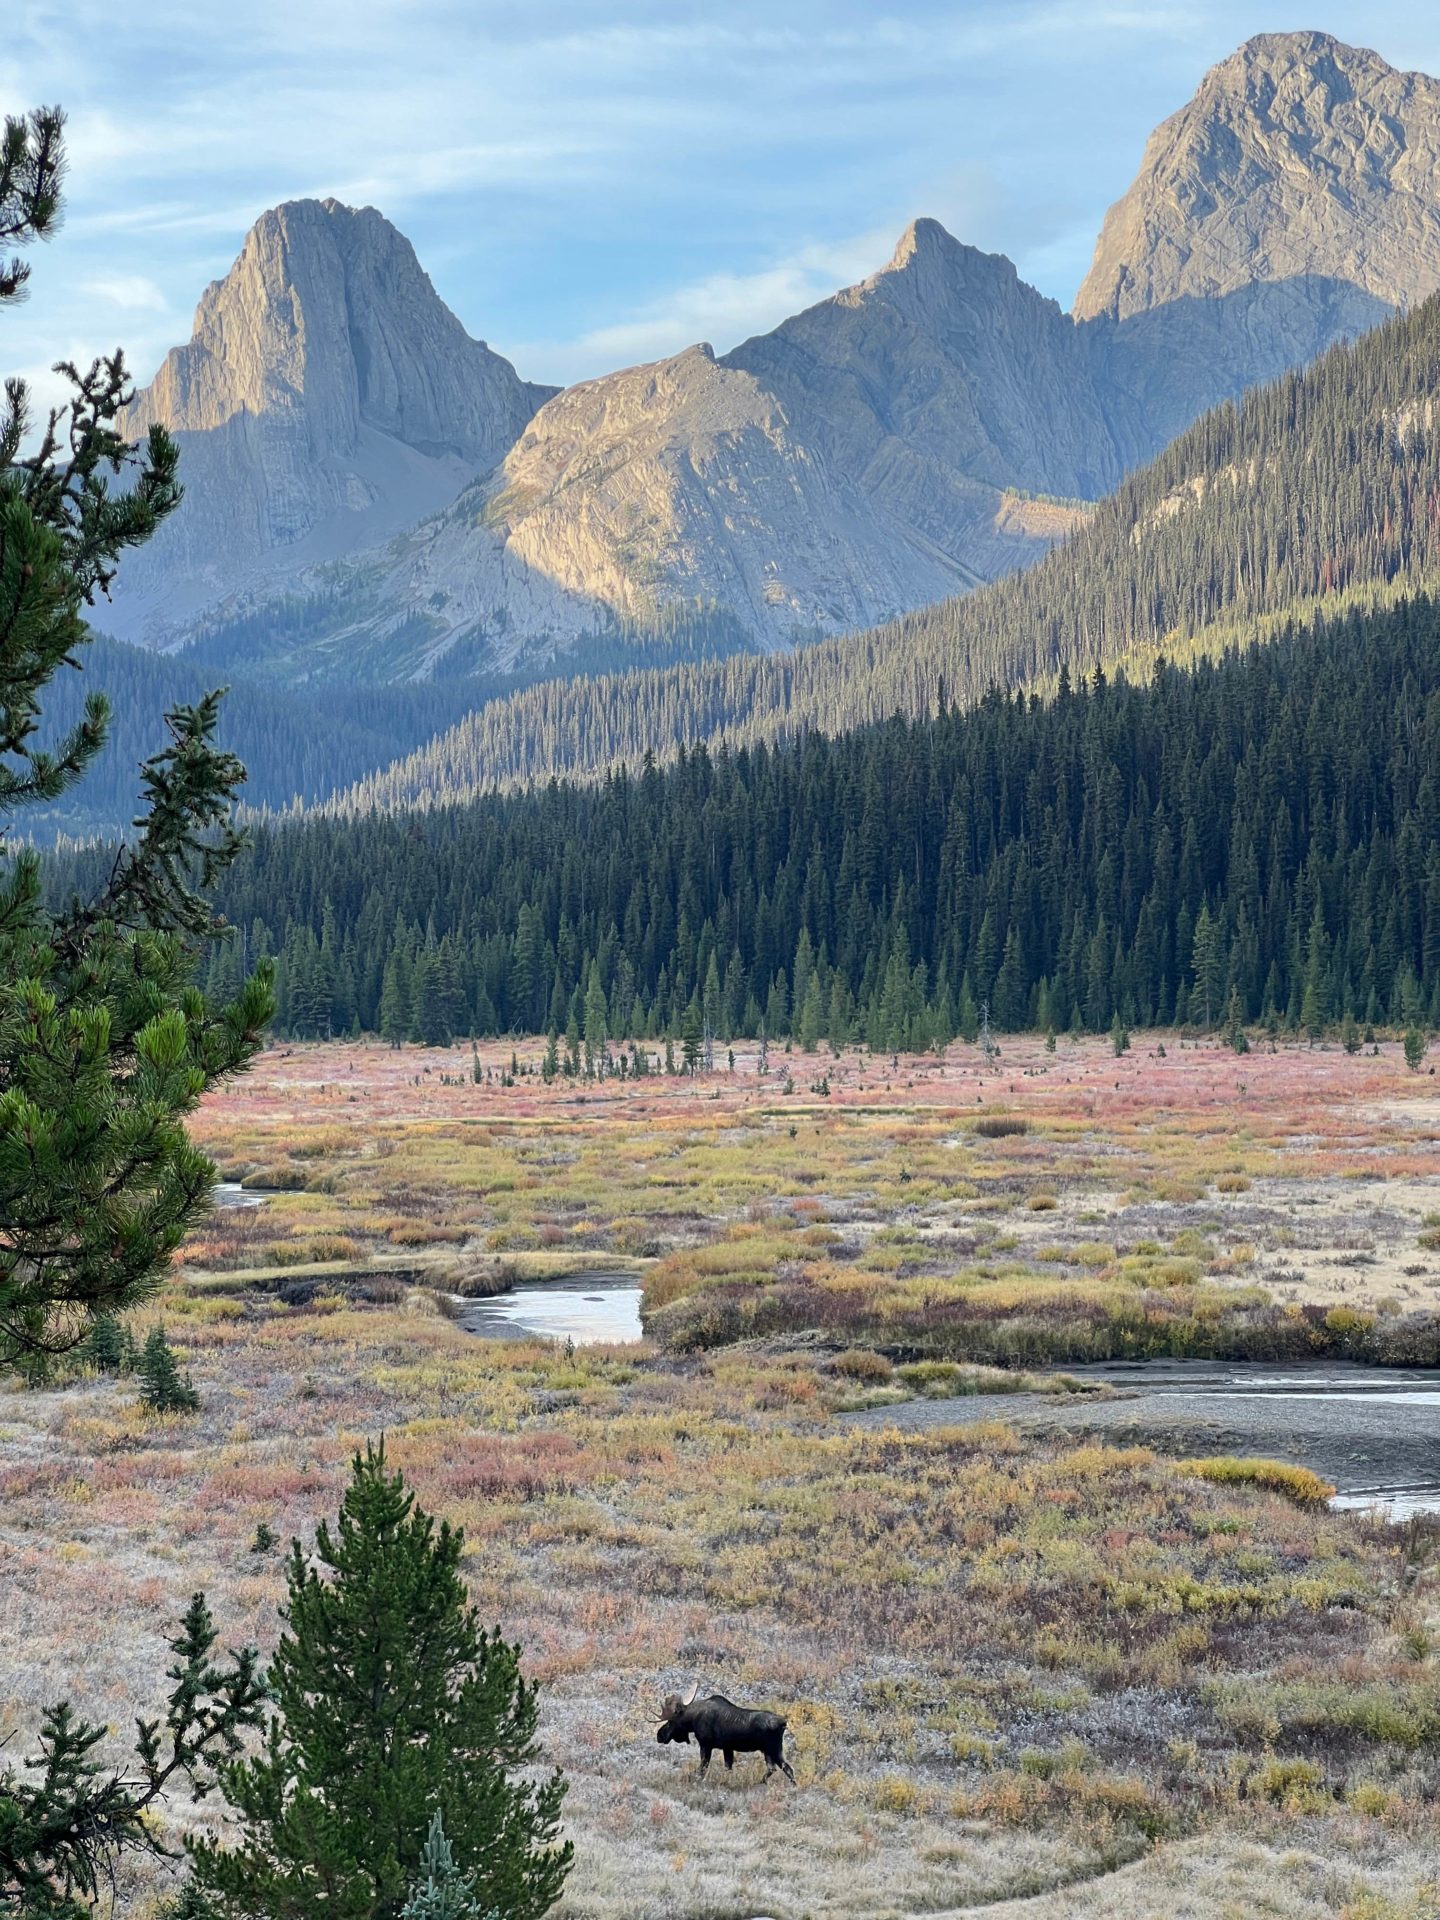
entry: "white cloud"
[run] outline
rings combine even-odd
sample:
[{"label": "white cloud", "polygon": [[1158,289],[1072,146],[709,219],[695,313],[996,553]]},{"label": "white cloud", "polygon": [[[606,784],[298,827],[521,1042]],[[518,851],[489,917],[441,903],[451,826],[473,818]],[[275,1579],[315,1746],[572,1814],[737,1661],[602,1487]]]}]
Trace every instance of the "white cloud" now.
[{"label": "white cloud", "polygon": [[152,278],[138,274],[100,275],[80,283],[81,292],[127,312],[166,312],[169,304],[162,290]]},{"label": "white cloud", "polygon": [[508,354],[534,379],[567,383],[623,366],[669,356],[703,339],[723,353],[750,335],[770,330],[783,319],[880,269],[888,258],[899,232],[874,230],[845,242],[809,245],[783,261],[750,273],[717,272],[680,286],[614,320],[585,331],[570,340],[521,343]]}]

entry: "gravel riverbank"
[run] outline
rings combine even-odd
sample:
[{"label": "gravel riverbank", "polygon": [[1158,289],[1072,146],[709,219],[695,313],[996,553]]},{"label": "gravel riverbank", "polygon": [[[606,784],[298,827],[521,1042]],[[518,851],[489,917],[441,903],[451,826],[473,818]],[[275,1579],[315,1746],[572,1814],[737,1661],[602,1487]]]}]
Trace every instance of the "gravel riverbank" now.
[{"label": "gravel riverbank", "polygon": [[1111,1395],[1063,1397],[1031,1394],[914,1401],[844,1416],[860,1424],[917,1429],[999,1418],[1036,1433],[1096,1433],[1113,1442],[1146,1444],[1166,1454],[1231,1453],[1277,1457],[1308,1466],[1346,1492],[1379,1488],[1440,1486],[1440,1373],[1337,1367],[1289,1367],[1178,1362],[1073,1369],[1077,1376],[1110,1386]]}]

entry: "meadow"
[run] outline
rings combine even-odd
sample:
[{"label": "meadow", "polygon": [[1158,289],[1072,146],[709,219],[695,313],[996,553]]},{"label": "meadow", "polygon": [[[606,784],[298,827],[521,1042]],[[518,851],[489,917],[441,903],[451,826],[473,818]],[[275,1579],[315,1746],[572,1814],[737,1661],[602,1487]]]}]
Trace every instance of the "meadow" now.
[{"label": "meadow", "polygon": [[[1406,1073],[1397,1047],[1232,1052],[1166,1035],[1117,1058],[1100,1042],[1007,1041],[998,1061],[959,1045],[942,1061],[779,1053],[704,1077],[544,1084],[523,1048],[273,1047],[247,1081],[206,1104],[197,1131],[223,1170],[264,1204],[216,1210],[189,1241],[154,1307],[202,1395],[199,1414],[159,1418],[138,1408],[133,1381],[80,1371],[0,1398],[0,1545],[7,1601],[0,1627],[0,1735],[20,1751],[43,1703],[65,1693],[121,1730],[163,1695],[164,1633],[195,1587],[208,1590],[225,1638],[274,1644],[285,1542],[335,1508],[353,1447],[378,1431],[427,1504],[466,1527],[471,1590],[543,1680],[545,1751],[568,1770],[577,1867],[559,1912],[576,1920],[940,1914],[981,1904],[1003,1916],[1273,1915],[1416,1920],[1435,1911],[1440,1825],[1440,1557],[1435,1530],[1330,1512],[1314,1474],[1029,1433],[1006,1419],[1007,1389],[1037,1383],[1067,1394],[1064,1364],[1111,1353],[1248,1352],[1433,1360],[1440,1295],[1440,1105],[1431,1076]],[[612,1349],[475,1339],[456,1324],[457,1297],[587,1268],[642,1276],[648,1340]],[[654,1744],[659,1697],[694,1682],[789,1712],[798,1790],[745,1761],[697,1782],[695,1754]],[[915,1432],[847,1422],[849,1410],[954,1391],[988,1396],[982,1421]],[[162,1883],[121,1886],[119,1911],[150,1916]],[[176,1827],[216,1813],[175,1803]]]}]

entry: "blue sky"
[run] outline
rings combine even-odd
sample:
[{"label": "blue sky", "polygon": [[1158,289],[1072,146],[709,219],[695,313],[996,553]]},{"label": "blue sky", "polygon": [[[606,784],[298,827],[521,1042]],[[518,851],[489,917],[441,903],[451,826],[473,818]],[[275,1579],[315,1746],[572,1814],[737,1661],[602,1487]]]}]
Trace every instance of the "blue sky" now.
[{"label": "blue sky", "polygon": [[1318,0],[1299,16],[1247,0],[1151,0],[1143,6],[1080,0],[909,0],[897,6],[800,0],[341,0],[11,0],[0,50],[0,102],[7,111],[57,99],[70,111],[72,160],[66,228],[36,256],[32,298],[0,321],[0,371],[41,374],[49,361],[124,344],[142,378],[188,330],[201,288],[226,270],[255,215],[284,197],[327,194],[380,207],[411,239],[441,293],[471,331],[507,353],[530,379],[566,382],[710,339],[719,351],[882,265],[908,219],[929,213],[966,241],[1009,254],[1026,277],[1067,306],[1086,267],[1104,209],[1128,186],[1150,128],[1189,97],[1205,68],[1255,32],[1307,26],[1374,47],[1393,64],[1440,74],[1440,11],[1431,0]]}]

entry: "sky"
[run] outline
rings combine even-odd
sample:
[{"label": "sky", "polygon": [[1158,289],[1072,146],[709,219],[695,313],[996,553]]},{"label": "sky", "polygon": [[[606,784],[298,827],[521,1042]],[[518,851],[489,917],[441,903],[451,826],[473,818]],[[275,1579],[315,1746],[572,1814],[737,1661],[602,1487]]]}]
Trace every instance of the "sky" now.
[{"label": "sky", "polygon": [[1206,68],[1254,33],[1312,26],[1375,49],[1394,65],[1440,74],[1440,8],[1431,0],[1313,0],[1299,16],[1253,0],[962,0],[867,4],[851,0],[301,0],[9,0],[0,52],[0,108],[59,102],[69,113],[70,175],[64,228],[35,254],[30,299],[0,317],[0,371],[28,375],[47,394],[49,364],[123,346],[141,380],[187,335],[200,291],[229,268],[253,219],[279,200],[312,195],[377,206],[410,238],[439,292],[472,333],[511,357],[525,378],[563,384],[709,340],[719,352],[884,265],[909,220],[929,214],[966,242],[1011,256],[1023,276],[1068,307],[1085,272],[1105,209],[1131,182],[1150,128],[1190,97]]}]

